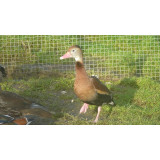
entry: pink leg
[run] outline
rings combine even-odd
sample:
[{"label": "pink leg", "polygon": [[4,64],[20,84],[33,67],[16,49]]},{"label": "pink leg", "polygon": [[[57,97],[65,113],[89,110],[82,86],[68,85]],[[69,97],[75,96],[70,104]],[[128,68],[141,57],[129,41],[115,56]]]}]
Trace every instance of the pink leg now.
[{"label": "pink leg", "polygon": [[101,106],[98,107],[98,112],[95,120],[94,123],[97,123],[98,121],[99,115],[101,110]]},{"label": "pink leg", "polygon": [[85,103],[84,103],[80,110],[80,115],[82,113],[86,113],[86,112],[88,108],[89,104]]}]

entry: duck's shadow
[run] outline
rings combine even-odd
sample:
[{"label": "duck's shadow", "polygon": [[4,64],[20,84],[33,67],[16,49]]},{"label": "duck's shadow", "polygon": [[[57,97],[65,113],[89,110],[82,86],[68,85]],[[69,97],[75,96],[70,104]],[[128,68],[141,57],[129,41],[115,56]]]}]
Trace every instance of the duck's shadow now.
[{"label": "duck's shadow", "polygon": [[125,78],[121,80],[119,84],[115,85],[113,85],[111,86],[111,90],[113,94],[115,103],[117,104],[115,105],[122,106],[128,106],[128,104],[132,104],[135,94],[139,88],[139,86],[137,84],[136,80],[133,78]]}]

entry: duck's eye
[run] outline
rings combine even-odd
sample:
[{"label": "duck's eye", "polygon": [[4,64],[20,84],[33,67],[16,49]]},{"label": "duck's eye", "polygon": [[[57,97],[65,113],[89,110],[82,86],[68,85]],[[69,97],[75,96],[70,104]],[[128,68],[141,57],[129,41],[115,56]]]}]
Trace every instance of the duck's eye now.
[{"label": "duck's eye", "polygon": [[75,52],[75,50],[72,50],[72,52]]}]

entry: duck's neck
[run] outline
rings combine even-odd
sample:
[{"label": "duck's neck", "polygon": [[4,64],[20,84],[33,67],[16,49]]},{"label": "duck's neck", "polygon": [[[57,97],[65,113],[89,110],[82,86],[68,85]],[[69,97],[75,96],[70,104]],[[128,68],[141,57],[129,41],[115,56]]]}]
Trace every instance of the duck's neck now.
[{"label": "duck's neck", "polygon": [[83,64],[83,60],[82,55],[78,55],[80,56],[75,57],[76,62],[79,62]]},{"label": "duck's neck", "polygon": [[76,79],[79,78],[81,78],[88,77],[88,76],[84,67],[83,63],[79,61],[76,61]]}]

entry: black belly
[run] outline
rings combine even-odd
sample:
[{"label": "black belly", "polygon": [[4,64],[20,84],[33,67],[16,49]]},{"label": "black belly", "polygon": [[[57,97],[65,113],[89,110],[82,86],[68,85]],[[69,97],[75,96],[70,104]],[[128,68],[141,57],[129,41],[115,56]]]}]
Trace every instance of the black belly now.
[{"label": "black belly", "polygon": [[97,94],[97,97],[94,99],[90,101],[82,101],[85,103],[92,105],[100,106],[104,103],[109,103],[113,100],[112,99],[110,95],[101,94]]}]

